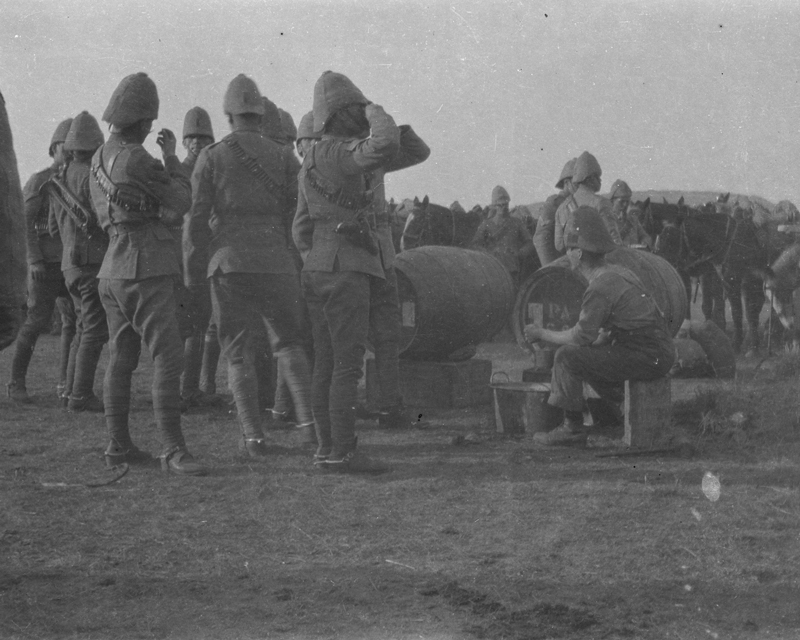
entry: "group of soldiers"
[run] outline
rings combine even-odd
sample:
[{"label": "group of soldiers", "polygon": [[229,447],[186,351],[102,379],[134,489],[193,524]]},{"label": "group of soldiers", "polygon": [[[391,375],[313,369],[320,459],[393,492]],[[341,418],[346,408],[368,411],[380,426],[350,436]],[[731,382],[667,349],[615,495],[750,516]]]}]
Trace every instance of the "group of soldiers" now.
[{"label": "group of soldiers", "polygon": [[[357,390],[368,341],[374,353],[379,391],[378,424],[389,429],[411,424],[399,388],[400,315],[392,238],[384,190],[384,174],[422,163],[431,151],[408,124],[400,126],[344,75],[327,71],[315,83],[312,108],[295,128],[290,116],[261,94],[254,80],[241,74],[229,83],[222,104],[232,132],[216,142],[208,113],[198,106],[186,112],[182,140],[188,156],[182,163],[176,156],[177,138],[168,128],[157,133],[162,160],[155,159],[142,147],[160,110],[157,87],[144,72],[125,77],[114,92],[101,118],[111,128],[107,141],[96,119],[86,111],[59,124],[48,147],[53,165],[31,177],[24,190],[29,280],[26,318],[17,337],[7,394],[17,402],[30,402],[25,378],[38,335],[47,329],[56,305],[62,316],[59,398],[70,411],[103,412],[109,436],[105,457],[108,465],[148,463],[153,457],[133,444],[130,427],[131,384],[143,342],[153,359],[152,404],[162,444],[161,467],[178,474],[201,475],[207,471],[187,450],[180,418],[187,406],[217,402],[213,380],[220,351],[227,362],[228,381],[241,430],[240,449],[251,458],[266,457],[258,358],[267,339],[277,362],[278,382],[272,418],[293,417],[301,442],[315,444],[314,466],[331,472],[373,472],[385,467],[359,450],[356,434]],[[520,262],[535,251],[543,265],[566,253],[599,293],[585,304],[578,327],[558,334],[531,325],[525,329],[529,339],[565,345],[556,356],[551,402],[565,410],[565,422],[546,445],[577,429],[582,381],[618,386],[607,375],[660,376],[671,357],[656,308],[634,275],[605,267],[602,256],[620,244],[650,244],[630,206],[631,189],[617,179],[608,199],[599,196],[602,172],[595,156],[586,152],[566,164],[556,185],[561,191],[547,200],[533,235],[509,213],[510,194],[500,185],[492,191],[492,215],[479,226],[472,245],[495,254],[518,281]],[[93,391],[95,372],[105,343],[110,347],[101,400]],[[611,354],[599,351],[594,341],[610,330],[615,336]]]},{"label": "group of soldiers", "polygon": [[[104,454],[108,465],[148,463],[153,457],[133,444],[129,421],[132,378],[143,342],[153,359],[152,402],[163,448],[159,456],[163,470],[197,476],[207,471],[187,450],[180,417],[187,405],[214,402],[213,372],[202,390],[199,383],[203,362],[209,370],[221,352],[228,364],[228,380],[241,430],[240,449],[256,459],[267,455],[259,396],[256,355],[267,336],[278,365],[278,386],[273,413],[278,418],[292,413],[301,441],[316,444],[313,462],[318,469],[335,472],[381,471],[384,466],[358,449],[355,429],[357,388],[368,338],[374,351],[381,398],[376,417],[381,428],[396,428],[411,424],[399,390],[398,360],[400,317],[391,233],[385,207],[384,174],[422,163],[431,152],[409,125],[400,125],[342,74],[327,71],[315,83],[312,108],[295,128],[290,116],[261,94],[253,79],[240,74],[227,86],[222,105],[232,132],[217,143],[207,111],[195,106],[186,113],[182,138],[188,157],[181,163],[176,156],[177,138],[166,128],[156,135],[163,159],[154,159],[142,146],[160,112],[156,84],[143,72],[122,79],[101,118],[111,128],[107,141],[96,119],[88,111],[59,123],[49,146],[53,166],[32,176],[24,190],[29,280],[26,318],[17,336],[8,393],[15,402],[30,402],[25,379],[37,338],[48,327],[56,304],[63,318],[59,395],[69,411],[103,412],[110,440]],[[101,400],[93,391],[95,372],[104,344],[110,347]]]},{"label": "group of soldiers", "polygon": [[588,206],[598,211],[616,245],[653,248],[654,240],[646,233],[639,220],[640,211],[631,201],[633,192],[624,180],[618,179],[614,182],[607,197],[600,196],[602,170],[595,156],[587,151],[565,164],[555,185],[559,192],[548,197],[541,210],[532,233],[522,219],[512,215],[509,208],[510,198],[506,189],[499,185],[493,189],[488,214],[478,228],[470,246],[478,249],[487,250],[498,258],[510,272],[515,283],[519,284],[524,262],[535,252],[542,267],[566,254],[565,233],[569,219],[580,206]]}]

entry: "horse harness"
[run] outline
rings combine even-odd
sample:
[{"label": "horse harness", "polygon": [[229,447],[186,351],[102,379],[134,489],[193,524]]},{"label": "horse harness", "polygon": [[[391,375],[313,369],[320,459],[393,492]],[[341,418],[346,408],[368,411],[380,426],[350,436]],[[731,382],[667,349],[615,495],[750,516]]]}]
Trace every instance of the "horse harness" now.
[{"label": "horse harness", "polygon": [[[698,258],[686,265],[682,265],[682,268],[687,271],[705,262],[711,262],[719,272],[719,268],[727,259],[730,253],[732,242],[738,226],[738,221],[731,217],[727,216],[725,232],[725,241],[720,247],[709,254]],[[684,222],[681,226],[681,247],[686,249],[687,254],[692,253],[686,228],[686,219]],[[721,256],[721,260],[717,259]]]}]

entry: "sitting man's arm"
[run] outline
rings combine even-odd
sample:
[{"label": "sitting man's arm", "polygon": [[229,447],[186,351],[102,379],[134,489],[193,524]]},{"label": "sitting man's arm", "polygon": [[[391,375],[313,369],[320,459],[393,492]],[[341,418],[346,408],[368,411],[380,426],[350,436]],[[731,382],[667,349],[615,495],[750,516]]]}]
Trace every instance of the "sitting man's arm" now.
[{"label": "sitting man's arm", "polygon": [[610,314],[610,300],[599,292],[590,287],[584,294],[579,320],[572,328],[561,331],[555,331],[532,324],[526,326],[524,332],[526,339],[530,342],[542,341],[560,345],[581,345],[586,346],[598,343],[602,345],[607,339],[608,333],[602,329]]}]

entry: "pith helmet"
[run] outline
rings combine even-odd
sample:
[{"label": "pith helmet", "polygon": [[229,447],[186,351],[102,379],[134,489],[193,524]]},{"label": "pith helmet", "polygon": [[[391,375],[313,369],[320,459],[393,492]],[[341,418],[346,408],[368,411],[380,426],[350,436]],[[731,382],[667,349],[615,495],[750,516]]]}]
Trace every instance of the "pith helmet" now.
[{"label": "pith helmet", "polygon": [[491,199],[491,204],[494,205],[510,202],[510,197],[506,189],[499,185],[493,189]]},{"label": "pith helmet", "polygon": [[565,245],[569,248],[577,248],[596,253],[604,254],[614,250],[616,246],[604,222],[596,209],[586,206],[580,206],[573,214],[572,229],[567,235]]},{"label": "pith helmet", "polygon": [[572,179],[574,183],[579,184],[583,182],[588,178],[592,176],[601,177],[602,171],[598,161],[590,152],[584,151],[576,160],[574,172]]},{"label": "pith helmet", "polygon": [[158,118],[159,100],[155,83],[143,71],[125,77],[114,91],[108,105],[103,113],[102,120],[117,128],[124,128],[141,120],[154,120]]},{"label": "pith helmet", "polygon": [[559,189],[564,189],[564,184],[567,179],[572,179],[574,174],[577,158],[573,158],[567,161],[562,170],[558,180],[555,186]]},{"label": "pith helmet", "polygon": [[307,138],[312,139],[318,139],[322,136],[314,130],[314,116],[313,111],[310,111],[301,118],[297,134],[297,141]]},{"label": "pith helmet", "polygon": [[282,131],[285,137],[293,142],[297,139],[297,129],[290,113],[278,107],[278,113],[279,111]]},{"label": "pith helmet", "polygon": [[54,144],[65,142],[68,133],[72,124],[73,120],[72,118],[67,118],[58,124],[52,136],[49,148],[51,151]]},{"label": "pith helmet", "polygon": [[608,196],[610,200],[617,198],[625,198],[630,199],[633,195],[632,191],[626,182],[618,178],[613,184],[610,192]]},{"label": "pith helmet", "polygon": [[239,74],[229,84],[224,97],[223,106],[224,113],[230,115],[238,115],[249,113],[263,115],[264,111],[261,94],[255,82],[250,78],[243,74]]},{"label": "pith helmet", "polygon": [[186,113],[184,120],[182,137],[185,138],[188,136],[206,136],[214,139],[214,136],[211,121],[208,112],[199,106],[195,106]]},{"label": "pith helmet", "polygon": [[314,118],[314,130],[323,131],[325,126],[332,115],[344,107],[354,104],[366,105],[370,103],[349,78],[342,74],[326,70],[317,81],[314,88],[313,110]]},{"label": "pith helmet", "polygon": [[96,119],[86,111],[83,111],[74,118],[64,143],[64,149],[68,151],[94,151],[104,143],[104,136]]},{"label": "pith helmet", "polygon": [[268,137],[277,141],[282,140],[283,136],[283,132],[281,124],[280,112],[276,105],[264,95],[261,100],[263,109],[263,113],[260,128],[262,133]]}]

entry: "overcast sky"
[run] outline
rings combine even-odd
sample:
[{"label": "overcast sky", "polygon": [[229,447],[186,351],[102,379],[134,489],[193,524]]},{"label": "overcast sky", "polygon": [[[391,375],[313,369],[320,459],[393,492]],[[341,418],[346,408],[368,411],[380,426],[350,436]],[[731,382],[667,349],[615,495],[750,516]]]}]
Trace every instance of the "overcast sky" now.
[{"label": "overcast sky", "polygon": [[[555,1],[502,2],[338,0],[329,2],[230,0],[95,1],[73,0],[0,0],[0,88],[6,99],[23,181],[48,164],[47,147],[56,123],[85,109],[99,118],[122,76],[145,70],[158,85],[162,108],[155,128],[170,127],[180,136],[184,112],[197,104],[209,110],[218,139],[229,131],[221,107],[226,84],[239,72],[252,76],[266,96],[298,119],[311,108],[314,82],[326,68],[347,74],[371,100],[382,105],[400,123],[410,123],[433,150],[427,163],[389,176],[386,195],[398,198],[429,195],[435,203],[487,204],[494,184],[506,185],[514,203],[530,203],[550,196],[564,161],[588,149],[597,156],[603,169],[604,191],[615,178],[625,178],[634,190],[657,189],[731,191],[800,203],[800,137],[796,120],[800,110],[800,6],[795,2]],[[156,154],[155,135],[145,145]]]}]

